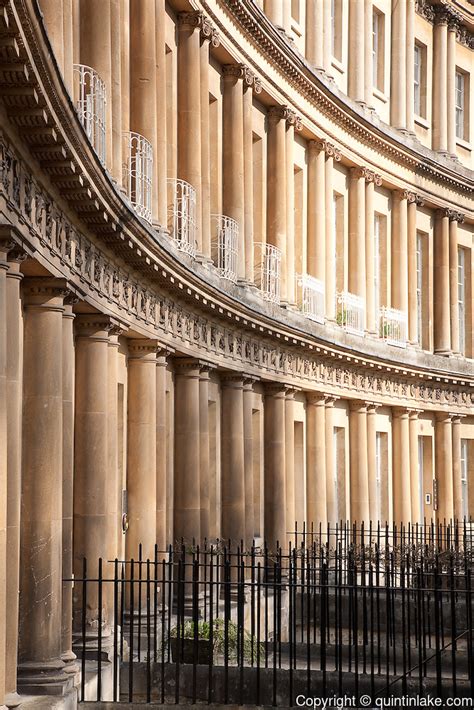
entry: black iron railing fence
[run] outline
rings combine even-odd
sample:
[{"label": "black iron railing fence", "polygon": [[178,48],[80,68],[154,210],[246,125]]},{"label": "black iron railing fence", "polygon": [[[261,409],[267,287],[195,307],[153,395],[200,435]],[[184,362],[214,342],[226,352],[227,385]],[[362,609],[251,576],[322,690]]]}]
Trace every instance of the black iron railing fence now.
[{"label": "black iron railing fence", "polygon": [[162,552],[155,548],[154,559],[143,559],[140,548],[136,560],[83,562],[82,579],[74,579],[75,615],[75,648],[81,663],[80,700],[104,700],[134,702],[198,702],[294,706],[298,698],[368,694],[372,700],[379,696],[427,694],[438,697],[474,697],[473,613],[472,580],[473,554],[468,524],[404,530],[382,527],[372,530],[351,526],[295,532],[292,537],[299,545],[275,546],[274,552],[266,547],[182,544]]}]

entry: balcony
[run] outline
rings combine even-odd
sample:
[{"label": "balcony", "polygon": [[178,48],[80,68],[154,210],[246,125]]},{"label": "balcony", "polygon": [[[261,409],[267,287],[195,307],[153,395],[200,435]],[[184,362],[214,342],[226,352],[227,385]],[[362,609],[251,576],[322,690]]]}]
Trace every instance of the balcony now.
[{"label": "balcony", "polygon": [[383,307],[379,310],[380,335],[388,344],[399,347],[405,348],[407,337],[407,318],[406,313],[396,309]]},{"label": "balcony", "polygon": [[271,244],[260,243],[255,243],[254,274],[255,272],[255,284],[260,290],[263,298],[267,301],[280,304],[280,278],[281,250]]},{"label": "balcony", "polygon": [[171,235],[176,243],[178,249],[194,257],[196,253],[196,232],[197,228],[196,219],[196,191],[194,187],[184,180],[178,179],[168,179],[167,184],[168,198],[167,225]]},{"label": "balcony", "polygon": [[234,219],[224,215],[216,214],[211,214],[211,255],[214,263],[221,277],[235,283],[237,280],[237,264],[239,228],[237,223]]},{"label": "balcony", "polygon": [[364,334],[365,316],[365,306],[364,299],[361,297],[346,291],[337,294],[336,303],[336,322],[347,331],[360,335]]},{"label": "balcony", "polygon": [[307,274],[297,274],[296,278],[297,292],[297,302],[300,309],[305,316],[310,319],[324,324],[325,314],[325,291],[323,282]]},{"label": "balcony", "polygon": [[80,64],[74,64],[74,73],[75,95],[77,96],[76,109],[80,120],[85,130],[91,144],[103,165],[105,165],[106,155],[105,125],[106,121],[106,89],[105,84],[96,71],[91,67]]},{"label": "balcony", "polygon": [[130,132],[124,132],[123,137],[123,182],[132,205],[138,215],[150,223],[152,222],[152,187],[153,165],[153,150],[149,141],[138,133]]}]

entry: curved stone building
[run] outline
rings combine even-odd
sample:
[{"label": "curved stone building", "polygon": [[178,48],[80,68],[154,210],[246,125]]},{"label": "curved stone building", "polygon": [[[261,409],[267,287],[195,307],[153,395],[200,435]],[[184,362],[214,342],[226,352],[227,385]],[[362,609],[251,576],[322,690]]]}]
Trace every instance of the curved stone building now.
[{"label": "curved stone building", "polygon": [[16,692],[59,694],[70,686],[72,595],[61,579],[80,574],[84,555],[93,573],[97,559],[134,556],[141,541],[145,556],[175,540],[212,538],[285,540],[296,525],[347,520],[405,523],[468,517],[474,512],[473,317],[474,257],[473,5],[467,0],[0,0],[0,705],[15,705]]}]

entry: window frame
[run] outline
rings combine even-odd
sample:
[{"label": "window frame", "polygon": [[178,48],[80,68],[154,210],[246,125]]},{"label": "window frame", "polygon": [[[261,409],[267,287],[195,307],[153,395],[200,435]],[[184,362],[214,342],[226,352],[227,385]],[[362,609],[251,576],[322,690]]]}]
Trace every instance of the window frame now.
[{"label": "window frame", "polygon": [[469,123],[470,75],[463,68],[456,66],[455,70],[454,87],[455,134],[457,141],[470,142],[470,137],[469,133],[470,129]]},{"label": "window frame", "polygon": [[[427,66],[427,46],[418,40],[415,40],[414,47],[414,55],[413,78],[414,84],[413,107],[414,115],[419,118],[427,120],[427,96],[426,98],[427,88],[426,84],[427,82],[426,72]],[[416,69],[418,66],[418,80],[416,77]],[[415,61],[418,55],[419,61]],[[417,98],[417,88],[418,90],[418,101]]]}]

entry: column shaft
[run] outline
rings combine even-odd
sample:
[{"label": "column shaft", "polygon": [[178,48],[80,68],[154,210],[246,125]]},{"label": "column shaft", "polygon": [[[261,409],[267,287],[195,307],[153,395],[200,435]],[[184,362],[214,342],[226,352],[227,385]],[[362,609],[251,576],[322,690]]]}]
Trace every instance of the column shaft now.
[{"label": "column shaft", "polygon": [[119,478],[118,421],[118,359],[119,343],[118,336],[122,331],[118,328],[110,331],[107,354],[107,388],[108,392],[107,409],[107,452],[108,464],[107,473],[108,479],[107,488],[108,492],[107,509],[107,523],[109,544],[108,559],[113,560],[116,556],[120,557],[120,553],[123,533],[122,531],[121,516],[123,482]]},{"label": "column shaft", "polygon": [[376,466],[376,405],[368,405],[367,412],[367,461],[369,489],[369,509],[370,519],[376,526],[378,522],[383,523],[384,521],[380,519],[384,511],[380,511],[380,516],[377,507],[377,482],[376,477],[377,473]]},{"label": "column shaft", "polygon": [[57,63],[62,74],[64,75],[64,35],[63,12],[63,2],[58,2],[58,0],[42,0],[40,5],[43,16],[46,29]]},{"label": "column shaft", "polygon": [[372,38],[373,26],[373,7],[372,0],[364,0],[364,43],[364,101],[369,106],[373,106],[373,66],[372,43],[370,40]]},{"label": "column shaft", "polygon": [[209,478],[210,472],[209,426],[209,368],[205,367],[200,371],[199,390],[199,419],[200,441],[200,526],[202,539],[209,539],[210,533],[210,482]]},{"label": "column shaft", "polygon": [[416,254],[417,250],[417,203],[413,200],[408,202],[407,211],[407,240],[408,262],[408,339],[411,344],[421,343],[421,333],[418,333],[417,275],[417,258]]},{"label": "column shaft", "polygon": [[458,521],[463,521],[463,505],[462,494],[461,471],[461,421],[460,417],[453,417],[452,424],[452,465],[453,487],[453,496],[454,516]]},{"label": "column shaft", "polygon": [[127,133],[130,129],[130,0],[121,0],[121,102],[122,114],[121,118],[122,124],[122,131]]},{"label": "column shaft", "polygon": [[356,101],[364,102],[365,96],[364,44],[365,32],[365,15],[364,2],[351,2],[349,5],[349,61],[348,84],[348,95]]},{"label": "column shaft", "polygon": [[448,522],[454,518],[454,499],[453,476],[453,448],[451,415],[443,413],[436,414],[435,431],[435,474],[437,483],[438,497],[437,521],[442,523],[444,521]]},{"label": "column shaft", "polygon": [[450,316],[451,338],[451,348],[454,353],[460,353],[459,328],[458,284],[458,220],[452,219],[449,224],[449,283]]},{"label": "column shaft", "polygon": [[284,10],[282,0],[265,0],[264,6],[266,15],[275,26],[283,28],[283,14]]},{"label": "column shaft", "polygon": [[433,103],[432,108],[432,146],[434,150],[443,151],[447,150],[447,37],[447,21],[442,14],[436,14],[435,23],[433,34],[433,94],[432,99]]},{"label": "column shaft", "polygon": [[394,409],[392,415],[392,440],[393,462],[393,501],[394,523],[406,525],[411,521],[411,493],[410,460],[409,419],[408,411],[404,409]]},{"label": "column shaft", "polygon": [[270,549],[275,549],[277,543],[284,545],[286,538],[286,480],[285,463],[286,459],[285,446],[285,388],[276,386],[269,386],[266,392],[264,407],[264,488],[265,492],[264,511],[264,524],[265,538]]},{"label": "column shaft", "polygon": [[334,199],[333,186],[333,164],[334,160],[333,156],[327,156],[325,164],[325,218],[326,246],[325,287],[325,299],[326,317],[331,320],[335,320],[336,297],[335,299],[336,289],[335,241],[336,239],[333,217],[334,213],[333,203]]},{"label": "column shaft", "polygon": [[335,512],[338,506],[334,500],[334,484],[335,470],[334,447],[334,426],[333,422],[334,404],[334,400],[330,399],[326,402],[325,411],[325,458],[326,480],[326,497],[327,519],[333,528],[338,521]]},{"label": "column shaft", "polygon": [[350,481],[351,503],[351,519],[359,524],[363,523],[368,524],[370,519],[368,465],[367,432],[367,409],[365,404],[360,402],[350,402]]},{"label": "column shaft", "polygon": [[286,258],[287,280],[287,301],[290,305],[295,303],[295,217],[294,213],[295,209],[294,180],[294,125],[287,121],[286,132],[285,152],[286,164],[286,198],[287,202],[286,207]]},{"label": "column shaft", "polygon": [[167,369],[167,358],[166,351],[162,350],[157,356],[156,365],[156,476],[156,538],[159,549],[164,550],[170,541],[167,534],[167,422],[167,404],[166,391]]},{"label": "column shaft", "polygon": [[243,400],[244,444],[244,465],[245,487],[245,541],[247,546],[251,545],[256,531],[254,513],[254,487],[253,462],[254,446],[258,446],[258,442],[254,442],[253,435],[253,384],[251,380],[244,381]]},{"label": "column shaft", "polygon": [[122,87],[122,79],[121,52],[122,48],[121,37],[121,30],[122,26],[121,17],[121,0],[110,0],[111,10],[111,54],[112,58],[111,79],[111,95],[106,98],[112,105],[112,125],[111,129],[112,135],[112,175],[120,186],[123,182],[122,169],[122,151],[123,145],[122,122],[122,99],[121,95]]},{"label": "column shaft", "polygon": [[200,49],[200,70],[201,92],[201,192],[202,218],[202,254],[207,259],[211,259],[211,180],[210,139],[209,88],[209,38],[204,37],[201,32]]},{"label": "column shaft", "polygon": [[415,50],[415,0],[406,0],[406,77],[405,81],[406,93],[406,127],[408,131],[413,132],[415,128],[414,121],[414,72]]},{"label": "column shaft", "polygon": [[392,307],[400,310],[406,314],[408,309],[408,279],[407,228],[407,197],[405,192],[396,191],[392,193],[392,248],[391,252],[392,264],[391,293],[391,303]]},{"label": "column shaft", "polygon": [[362,297],[365,302],[366,292],[366,282],[365,271],[366,267],[365,258],[365,179],[363,171],[355,167],[351,172],[349,192],[349,291]]},{"label": "column shaft", "polygon": [[245,534],[245,486],[244,453],[243,404],[243,381],[241,377],[224,376],[222,383],[222,415],[221,430],[222,452],[222,534],[225,540],[229,539],[234,545],[239,543]]},{"label": "column shaft", "polygon": [[407,9],[406,2],[395,2],[392,9],[391,50],[391,80],[390,103],[390,123],[397,128],[406,128],[406,31]]},{"label": "column shaft", "polygon": [[[8,492],[7,470],[7,292],[6,277],[8,268],[7,257],[7,251],[0,241],[0,647],[3,651],[6,647],[7,603],[7,515],[8,508],[7,501]],[[0,658],[0,708],[5,700],[6,679],[6,654],[2,651]]]},{"label": "column shaft", "polygon": [[160,224],[166,226],[167,222],[167,104],[166,81],[166,27],[167,17],[165,0],[155,0],[155,25],[156,35],[155,39],[156,51],[156,141],[155,162],[157,162],[157,190],[158,208],[157,217]]},{"label": "column shaft", "polygon": [[308,62],[313,66],[319,68],[323,68],[324,48],[324,0],[306,0],[306,40],[305,55]]},{"label": "column shaft", "polygon": [[281,250],[282,256],[280,267],[281,271],[281,286],[280,293],[282,302],[287,300],[286,278],[286,172],[285,149],[285,121],[281,107],[272,107],[268,112],[267,165],[267,242]]},{"label": "column shaft", "polygon": [[332,68],[333,42],[332,33],[331,10],[331,2],[327,2],[327,0],[322,0],[323,4],[323,68],[330,76],[332,73]]},{"label": "column shaft", "polygon": [[[296,511],[295,469],[295,448],[294,425],[294,392],[290,390],[286,392],[285,407],[285,453],[286,459],[285,463],[286,505],[286,510],[287,532],[295,531]],[[285,536],[285,543],[289,540],[294,539],[292,535]]]},{"label": "column shaft", "polygon": [[374,240],[374,181],[368,181],[365,186],[365,255],[366,287],[365,291],[366,307],[366,327],[369,332],[374,333],[377,331],[378,316],[375,312],[375,263]]},{"label": "column shaft", "polygon": [[253,193],[253,126],[252,122],[253,114],[253,92],[251,87],[247,85],[244,88],[243,103],[244,141],[244,228],[245,250],[245,280],[252,283],[254,279],[254,256]]},{"label": "column shaft", "polygon": [[307,232],[308,236],[307,249],[307,273],[325,282],[326,260],[326,227],[325,210],[326,206],[325,189],[325,153],[323,149],[319,149],[317,142],[311,141],[308,146],[308,170],[307,201],[308,205],[307,218]]},{"label": "column shaft", "polygon": [[63,74],[66,86],[71,96],[73,95],[73,66],[74,60],[73,56],[74,42],[73,15],[73,0],[63,0],[63,27],[64,49],[64,69]]},{"label": "column shaft", "polygon": [[456,25],[451,22],[448,24],[447,41],[447,59],[446,82],[447,102],[445,108],[447,115],[447,151],[453,155],[456,155],[456,131],[455,108],[455,103],[456,99],[455,94],[456,58]]},{"label": "column shaft", "polygon": [[322,395],[307,395],[306,420],[307,427],[306,438],[307,476],[306,474],[307,486],[306,494],[307,504],[307,524],[310,528],[313,523],[316,531],[320,523],[323,530],[327,527],[328,518],[326,488],[326,480],[327,476],[326,465],[326,398]]},{"label": "column shaft", "polygon": [[419,427],[418,424],[418,412],[410,411],[409,416],[409,450],[411,493],[411,523],[423,522],[423,516],[420,507],[420,497],[419,488],[420,484],[419,477],[418,446]]},{"label": "column shaft", "polygon": [[438,210],[435,214],[434,239],[434,352],[440,354],[447,354],[451,351],[450,324],[450,284],[449,261],[450,244],[449,225],[449,214],[447,210]]}]

